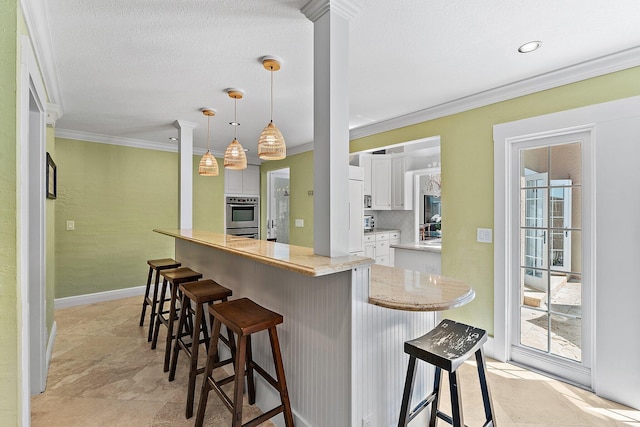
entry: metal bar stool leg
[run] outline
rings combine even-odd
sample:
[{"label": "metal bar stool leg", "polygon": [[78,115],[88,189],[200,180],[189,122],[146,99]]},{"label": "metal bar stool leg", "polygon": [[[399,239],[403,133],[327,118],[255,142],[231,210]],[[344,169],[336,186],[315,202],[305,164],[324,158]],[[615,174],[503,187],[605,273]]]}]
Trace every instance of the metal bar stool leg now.
[{"label": "metal bar stool leg", "polygon": [[435,369],[434,380],[433,393],[435,393],[434,398],[431,404],[432,405],[431,409],[429,425],[431,427],[435,427],[437,421],[439,408],[440,398],[440,394],[442,382],[442,375],[441,368],[437,367]]},{"label": "metal bar stool leg", "polygon": [[411,399],[413,391],[413,387],[416,373],[416,357],[410,356],[406,377],[402,401],[398,427],[404,427],[408,425],[409,419],[408,419],[410,408]]},{"label": "metal bar stool leg", "polygon": [[484,409],[487,422],[484,426],[489,427],[495,427],[495,422],[494,411],[490,392],[488,383],[486,379],[486,366],[482,347],[475,354],[479,379],[480,383]]},{"label": "metal bar stool leg", "polygon": [[458,384],[457,371],[449,372],[449,377],[451,400],[452,411],[453,425],[455,427],[464,427],[464,421],[462,409],[461,396],[461,392],[460,388]]}]

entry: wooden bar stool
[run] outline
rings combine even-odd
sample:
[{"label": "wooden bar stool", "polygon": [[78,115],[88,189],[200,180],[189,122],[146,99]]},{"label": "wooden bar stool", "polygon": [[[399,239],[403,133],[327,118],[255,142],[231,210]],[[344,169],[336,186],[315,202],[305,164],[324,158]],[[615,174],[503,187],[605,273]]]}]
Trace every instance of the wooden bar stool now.
[{"label": "wooden bar stool", "polygon": [[[247,298],[243,298],[209,306],[209,311],[214,316],[214,321],[201,395],[195,425],[202,426],[209,392],[213,388],[232,414],[232,427],[244,427],[255,426],[283,412],[286,427],[294,427],[293,419],[276,328],[284,320],[281,315],[266,309]],[[255,404],[255,388],[253,374],[254,370],[258,373],[278,391],[280,395],[281,404],[242,425],[242,401],[244,376],[247,375],[249,404]],[[217,350],[217,342],[222,324],[231,329],[238,337],[235,361],[235,375],[219,380],[214,380],[212,372],[216,366]],[[276,374],[276,380],[261,367],[253,361],[251,350],[251,334],[259,332],[268,329]],[[232,381],[234,382],[234,394],[232,400],[220,387]]]},{"label": "wooden bar stool", "polygon": [[[187,267],[182,267],[174,269],[166,270],[162,271],[163,281],[154,331],[151,348],[155,349],[161,324],[167,327],[167,334],[165,347],[164,364],[163,371],[168,373],[169,367],[172,341],[174,337],[174,322],[177,318],[177,311],[176,306],[178,290],[178,286],[182,283],[196,281],[202,278],[202,274],[194,271]],[[168,311],[163,310],[166,299],[167,284],[169,284],[171,294],[170,301],[170,306]]]},{"label": "wooden bar stool", "polygon": [[[165,259],[148,260],[149,269],[148,276],[139,325],[139,326],[143,326],[147,306],[151,305],[151,311],[149,323],[148,342],[152,341],[152,337],[156,313],[160,273],[161,270],[171,269],[176,268],[181,266],[181,263],[171,258],[163,258]],[[154,272],[155,272],[155,278],[153,296],[150,298],[150,289]]]},{"label": "wooden bar stool", "polygon": [[[430,427],[435,427],[437,417],[456,427],[464,427],[463,413],[461,403],[461,391],[458,383],[457,370],[465,361],[475,353],[486,419],[482,427],[495,427],[495,417],[490,393],[485,373],[486,369],[482,346],[487,341],[487,331],[450,320],[445,319],[431,331],[417,339],[405,342],[404,351],[410,356],[398,426],[404,427],[431,403]],[[433,391],[413,409],[409,412],[411,398],[416,371],[416,359],[422,360],[435,366],[435,378]],[[452,417],[439,411],[439,397],[441,386],[441,370],[449,371]]]},{"label": "wooden bar stool", "polygon": [[[233,292],[210,279],[200,281],[183,283],[178,286],[182,294],[180,315],[174,344],[169,377],[169,381],[174,381],[178,357],[181,349],[190,359],[189,378],[187,394],[186,413],[186,418],[191,418],[193,414],[193,407],[196,376],[204,372],[205,367],[198,368],[197,364],[198,360],[199,345],[203,343],[209,348],[209,335],[207,329],[206,315],[204,316],[203,304],[210,305],[217,301],[226,302]],[[227,327],[227,338],[221,336],[220,339],[229,347],[232,356],[221,364],[232,363],[235,355],[235,346],[233,334]],[[190,315],[192,320],[192,333],[190,334],[187,327],[187,319]],[[191,336],[191,342],[185,341],[187,336]],[[205,339],[200,339],[201,332]]]}]

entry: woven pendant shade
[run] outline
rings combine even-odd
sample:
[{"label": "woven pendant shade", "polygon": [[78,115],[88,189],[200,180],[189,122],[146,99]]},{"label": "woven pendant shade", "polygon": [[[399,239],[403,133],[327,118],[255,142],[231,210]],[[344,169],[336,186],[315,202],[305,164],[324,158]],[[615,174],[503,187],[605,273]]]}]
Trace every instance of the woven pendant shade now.
[{"label": "woven pendant shade", "polygon": [[227,148],[225,152],[224,159],[224,167],[229,169],[236,170],[241,170],[247,168],[247,161],[245,152],[241,144],[235,138],[232,142]]},{"label": "woven pendant shade", "polygon": [[286,158],[286,145],[283,137],[279,129],[271,121],[264,129],[260,135],[258,145],[258,156],[264,160],[278,160]]},{"label": "woven pendant shade", "polygon": [[219,169],[216,158],[213,156],[208,149],[207,152],[204,154],[199,163],[199,167],[198,171],[199,175],[206,176],[218,176],[219,172]]},{"label": "woven pendant shade", "polygon": [[209,149],[210,145],[210,121],[211,117],[215,116],[216,111],[212,108],[203,108],[202,111],[205,116],[207,116],[207,151],[202,157],[199,163],[198,173],[202,176],[218,176],[219,172],[217,161],[211,153]]},{"label": "woven pendant shade", "polygon": [[280,130],[273,124],[273,72],[278,71],[281,67],[281,62],[280,58],[273,56],[265,56],[260,59],[264,68],[270,72],[271,85],[270,92],[271,106],[270,117],[270,121],[260,134],[258,144],[258,155],[261,160],[280,160],[286,158],[286,146],[284,138]]}]

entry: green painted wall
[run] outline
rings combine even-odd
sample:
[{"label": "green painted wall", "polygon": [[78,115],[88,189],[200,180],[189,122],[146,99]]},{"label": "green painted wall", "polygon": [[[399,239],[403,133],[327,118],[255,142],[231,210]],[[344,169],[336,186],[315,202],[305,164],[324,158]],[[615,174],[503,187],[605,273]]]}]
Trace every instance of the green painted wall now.
[{"label": "green painted wall", "polygon": [[[266,202],[267,183],[267,172],[284,168],[290,168],[290,227],[289,236],[291,245],[313,247],[313,196],[308,196],[308,191],[313,190],[313,151],[290,156],[282,160],[262,163],[261,168],[261,200]],[[261,238],[266,240],[266,203],[261,202]],[[294,227],[295,219],[303,219],[305,226],[301,228]]]},{"label": "green painted wall", "polygon": [[[55,215],[56,249],[55,297],[59,298],[144,285],[148,269],[146,259],[174,256],[174,240],[153,232],[153,228],[178,228],[178,155],[175,153],[56,138],[56,161],[58,168],[58,196]],[[222,231],[223,223],[222,213],[224,180],[222,176],[207,178],[196,175],[199,156],[194,156],[194,228]],[[70,220],[75,221],[75,231],[67,231],[65,223]]]},{"label": "green painted wall", "polygon": [[1,0],[0,5],[0,78],[0,326],[0,341],[2,345],[0,349],[0,425],[14,426],[18,424],[18,397],[20,393],[20,374],[18,370],[18,315],[16,234],[17,222],[16,191],[16,167],[17,113],[16,109],[18,85],[18,30],[17,25],[18,9],[16,0]]},{"label": "green painted wall", "polygon": [[[46,308],[46,317],[47,335],[49,338],[54,320],[55,277],[55,215],[56,199],[46,199],[45,205],[46,215],[46,300],[45,304]],[[46,127],[46,150],[52,157],[55,161],[56,157],[55,146],[55,130],[51,127]]]},{"label": "green painted wall", "polygon": [[446,316],[481,327],[493,335],[493,244],[476,243],[476,227],[493,228],[503,226],[493,223],[493,125],[633,96],[640,95],[640,66],[631,69],[544,91],[442,118],[351,141],[351,151],[355,152],[391,144],[437,135],[441,136],[443,241],[442,258],[442,274],[466,281],[476,290],[476,298],[472,303],[447,313]]},{"label": "green painted wall", "polygon": [[193,171],[194,169],[193,188],[193,228],[197,229],[224,233],[224,227],[225,203],[224,194],[224,171],[221,158],[216,158],[219,168],[220,174],[216,177],[205,177],[197,174],[199,162],[201,156],[194,156]]}]

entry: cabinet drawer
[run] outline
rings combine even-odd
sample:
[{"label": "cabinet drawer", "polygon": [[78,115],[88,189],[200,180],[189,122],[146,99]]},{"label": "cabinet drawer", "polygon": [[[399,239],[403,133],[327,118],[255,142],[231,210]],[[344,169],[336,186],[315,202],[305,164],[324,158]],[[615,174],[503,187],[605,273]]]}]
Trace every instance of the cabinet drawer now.
[{"label": "cabinet drawer", "polygon": [[376,233],[376,237],[375,238],[376,242],[386,240],[388,241],[389,239],[389,233],[385,233]]},{"label": "cabinet drawer", "polygon": [[397,245],[400,244],[400,239],[390,239],[389,242],[389,246],[393,245]]},{"label": "cabinet drawer", "polygon": [[391,232],[390,235],[389,239],[392,240],[399,240],[400,238],[400,232]]},{"label": "cabinet drawer", "polygon": [[376,264],[388,266],[389,264],[389,260],[388,256],[384,255],[386,256],[378,256],[375,258],[376,262]]},{"label": "cabinet drawer", "polygon": [[364,235],[364,242],[374,242],[375,240],[375,234],[371,233],[369,233]]},{"label": "cabinet drawer", "polygon": [[383,255],[388,255],[389,253],[389,242],[387,241],[379,241],[375,243],[376,247],[376,257]]}]

